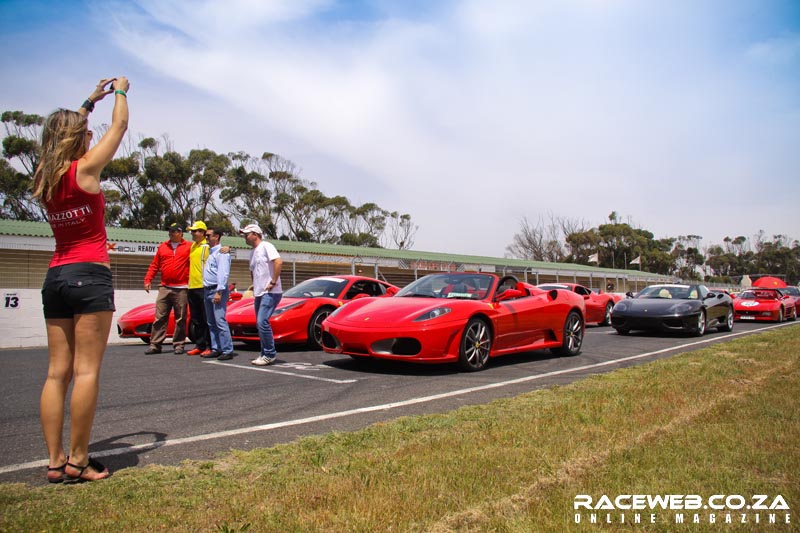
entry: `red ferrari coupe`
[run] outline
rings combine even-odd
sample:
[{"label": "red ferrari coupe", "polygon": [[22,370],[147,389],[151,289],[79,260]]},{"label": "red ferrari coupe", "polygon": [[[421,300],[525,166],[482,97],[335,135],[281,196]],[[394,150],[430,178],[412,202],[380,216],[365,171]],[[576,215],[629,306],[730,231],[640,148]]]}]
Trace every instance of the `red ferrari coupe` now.
[{"label": "red ferrari coupe", "polygon": [[[144,343],[149,343],[152,325],[155,318],[155,303],[150,303],[138,306],[123,314],[118,320],[118,333],[121,338],[140,338]],[[234,292],[230,294],[228,305],[229,312],[237,305],[242,298],[242,293]],[[166,336],[171,338],[174,332],[175,325],[174,320],[174,314],[171,312],[168,319],[167,332]],[[187,335],[190,341],[194,342],[195,337],[194,332],[191,327],[190,312],[187,305],[187,314],[186,323],[189,328]]]},{"label": "red ferrari coupe", "polygon": [[567,283],[538,284],[537,287],[543,290],[565,290],[573,292],[581,296],[585,300],[586,310],[586,318],[585,320],[587,324],[597,324],[601,326],[607,326],[611,324],[611,313],[614,306],[623,296],[609,293],[601,293],[595,292],[579,284]]},{"label": "red ferrari coupe", "polygon": [[585,300],[575,293],[556,290],[547,291],[519,281],[513,276],[500,277],[489,273],[442,273],[425,276],[408,285],[391,298],[358,300],[336,310],[322,325],[322,347],[328,353],[345,354],[355,358],[370,357],[428,363],[457,362],[466,372],[484,369],[490,357],[548,348],[561,355],[574,355],[580,353],[585,327]]},{"label": "red ferrari coupe", "polygon": [[773,321],[782,322],[786,320],[794,320],[798,317],[794,299],[790,296],[783,293],[782,289],[760,288],[753,288],[741,292],[734,300],[734,319],[738,321]]},{"label": "red ferrari coupe", "polygon": [[[398,292],[399,288],[388,283],[367,277],[347,275],[310,278],[285,292],[270,321],[276,343],[307,343],[312,349],[318,349],[321,345],[321,324],[333,311],[349,301],[362,298],[390,296]],[[247,299],[228,310],[227,317],[233,340],[256,344],[260,342],[253,303],[253,299]]]}]

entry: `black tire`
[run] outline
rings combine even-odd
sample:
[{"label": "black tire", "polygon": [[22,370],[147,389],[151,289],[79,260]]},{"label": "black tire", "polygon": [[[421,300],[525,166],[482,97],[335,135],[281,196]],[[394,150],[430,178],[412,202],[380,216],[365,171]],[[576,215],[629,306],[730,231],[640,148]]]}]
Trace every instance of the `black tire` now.
[{"label": "black tire", "polygon": [[792,312],[791,316],[787,317],[787,320],[790,321],[795,321],[797,318],[797,308],[795,307]]},{"label": "black tire", "polygon": [[470,372],[482,370],[487,364],[491,350],[492,341],[492,337],[490,329],[488,325],[483,319],[477,318],[472,318],[467,324],[462,335],[459,352],[459,359],[458,363],[460,368]]},{"label": "black tire", "polygon": [[616,330],[617,334],[624,336],[625,336],[629,335],[630,331],[631,330],[623,328],[619,328],[617,329]]},{"label": "black tire", "polygon": [[706,313],[703,308],[698,316],[698,319],[693,331],[693,335],[700,337],[704,335],[706,330],[707,322]]},{"label": "black tire", "polygon": [[602,326],[607,326],[611,325],[611,316],[614,305],[614,302],[609,301],[606,306],[605,310],[604,319],[599,325]]},{"label": "black tire", "polygon": [[147,337],[140,337],[140,338],[145,344],[149,344],[150,342],[150,336],[145,336]]},{"label": "black tire", "polygon": [[734,311],[732,307],[728,309],[726,316],[725,322],[717,327],[718,331],[724,332],[728,332],[732,331],[733,327],[734,319]]},{"label": "black tire", "polygon": [[329,307],[323,307],[316,310],[310,319],[307,330],[307,335],[308,337],[307,344],[310,349],[317,350],[322,349],[322,323],[333,311],[333,309]]},{"label": "black tire", "polygon": [[563,327],[562,345],[558,348],[551,349],[551,352],[563,356],[573,356],[580,353],[585,329],[583,319],[579,313],[573,310],[568,314]]},{"label": "black tire", "polygon": [[778,323],[782,323],[784,320],[784,309],[782,306],[779,311],[779,313],[777,321]]}]

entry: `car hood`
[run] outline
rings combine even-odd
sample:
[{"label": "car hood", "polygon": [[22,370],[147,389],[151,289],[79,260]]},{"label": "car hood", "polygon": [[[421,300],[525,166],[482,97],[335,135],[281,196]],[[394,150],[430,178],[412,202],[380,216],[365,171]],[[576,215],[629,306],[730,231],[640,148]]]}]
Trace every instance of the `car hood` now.
[{"label": "car hood", "polygon": [[[396,325],[400,323],[411,322],[424,313],[439,307],[449,307],[454,311],[467,308],[473,309],[477,307],[490,305],[486,302],[477,300],[466,300],[405,297],[391,297],[389,298],[374,298],[354,301],[349,303],[326,320],[335,323],[376,327],[386,325]],[[451,312],[436,320],[446,320],[462,316],[457,312]]]},{"label": "car hood", "polygon": [[775,308],[780,307],[781,303],[780,301],[772,299],[735,299],[734,304],[735,308],[739,308],[750,309],[758,307]]},{"label": "car hood", "polygon": [[[228,320],[235,317],[248,316],[252,318],[255,312],[254,307],[254,299],[248,298],[232,304],[228,307],[227,316]],[[283,297],[276,308],[276,310],[290,306],[298,302],[305,302],[313,299],[310,298],[289,298]]]},{"label": "car hood", "polygon": [[155,311],[155,303],[146,303],[133,308],[128,311],[121,316],[119,320],[130,320],[142,318],[148,318],[152,321]]}]

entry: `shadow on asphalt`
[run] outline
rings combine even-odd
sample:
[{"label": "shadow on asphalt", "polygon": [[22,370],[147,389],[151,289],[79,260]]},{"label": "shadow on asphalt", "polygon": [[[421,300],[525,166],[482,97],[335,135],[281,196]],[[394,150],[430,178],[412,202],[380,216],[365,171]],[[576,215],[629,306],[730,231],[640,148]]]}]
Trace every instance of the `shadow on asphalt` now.
[{"label": "shadow on asphalt", "polygon": [[101,462],[105,464],[112,472],[125,468],[139,465],[140,461],[139,456],[161,447],[167,441],[167,434],[159,432],[142,431],[112,437],[99,441],[91,443],[89,449],[90,454],[97,454],[104,451],[125,448],[130,448],[141,443],[141,438],[126,440],[132,437],[152,436],[152,440],[149,445],[118,455],[110,455],[102,458]]},{"label": "shadow on asphalt", "polygon": [[[455,363],[437,363],[433,364],[408,362],[373,358],[356,359],[348,357],[347,358],[325,361],[323,364],[343,371],[384,375],[423,376],[429,376],[450,375],[464,373]],[[499,368],[550,359],[559,357],[545,350],[506,355],[490,359],[485,369],[478,372],[489,371],[493,368]]]}]

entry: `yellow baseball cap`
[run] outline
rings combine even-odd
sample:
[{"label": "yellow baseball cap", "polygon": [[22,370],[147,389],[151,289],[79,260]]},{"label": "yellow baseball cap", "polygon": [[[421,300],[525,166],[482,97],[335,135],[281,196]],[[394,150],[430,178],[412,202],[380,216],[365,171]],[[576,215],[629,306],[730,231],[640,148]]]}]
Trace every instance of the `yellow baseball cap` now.
[{"label": "yellow baseball cap", "polygon": [[198,230],[200,230],[207,231],[207,227],[205,223],[202,221],[196,221],[193,225],[188,227],[187,229],[191,231]]}]

